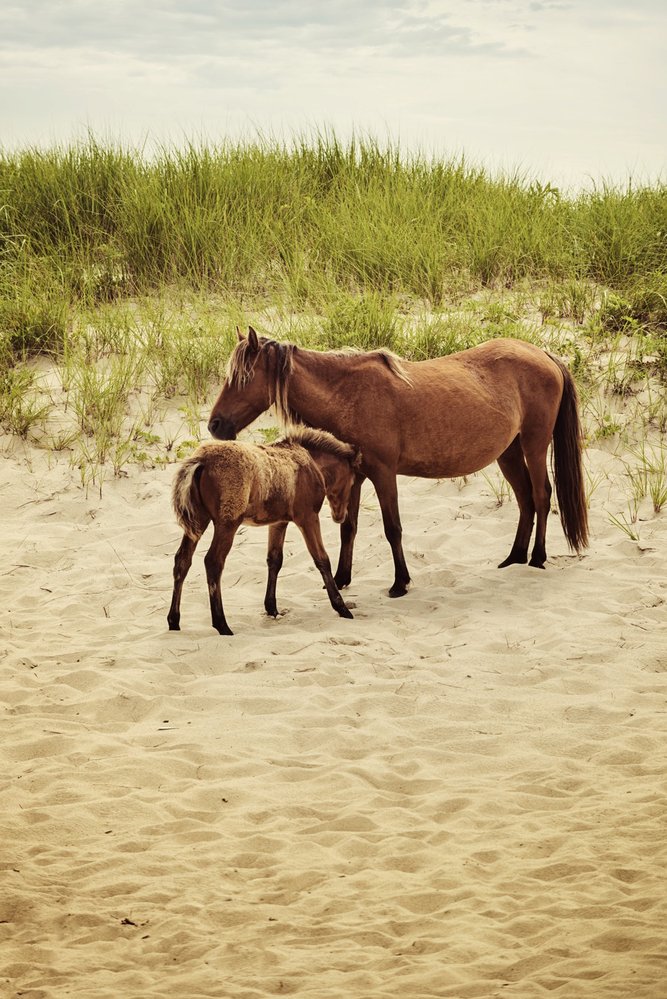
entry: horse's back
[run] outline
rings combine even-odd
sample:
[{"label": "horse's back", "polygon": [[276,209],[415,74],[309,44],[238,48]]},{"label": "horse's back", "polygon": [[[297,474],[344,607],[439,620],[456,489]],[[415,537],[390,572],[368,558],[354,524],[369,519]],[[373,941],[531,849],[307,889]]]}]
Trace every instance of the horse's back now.
[{"label": "horse's back", "polygon": [[484,342],[472,348],[437,358],[406,364],[406,372],[411,381],[413,399],[403,392],[404,399],[412,408],[423,407],[426,411],[443,405],[452,410],[457,424],[467,411],[473,417],[476,411],[480,419],[492,419],[511,415],[512,419],[555,417],[563,390],[563,375],[558,366],[544,350],[531,343],[515,339],[501,338]]},{"label": "horse's back", "polygon": [[475,346],[440,357],[414,362],[404,362],[406,373],[413,384],[429,377],[457,377],[463,371],[477,377],[492,377],[499,381],[524,382],[527,374],[530,378],[541,377],[556,385],[562,384],[562,377],[547,353],[540,347],[530,342],[512,338],[499,338],[485,341]]}]

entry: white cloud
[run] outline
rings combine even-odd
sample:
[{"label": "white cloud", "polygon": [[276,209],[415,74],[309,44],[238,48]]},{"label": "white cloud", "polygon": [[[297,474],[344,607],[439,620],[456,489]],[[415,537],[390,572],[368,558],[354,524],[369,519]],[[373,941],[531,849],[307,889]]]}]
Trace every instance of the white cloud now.
[{"label": "white cloud", "polygon": [[667,73],[662,51],[667,15],[663,0],[637,0],[632,6],[618,0],[465,0],[337,0],[317,5],[299,0],[193,0],[118,0],[114,4],[90,0],[30,0],[0,10],[0,85],[8,98],[0,102],[0,132],[6,145],[69,139],[86,125],[131,141],[148,135],[176,140],[189,133],[218,139],[259,129],[278,136],[332,126],[344,136],[354,129],[455,156],[462,152],[492,168],[519,166],[552,179],[576,182],[587,174],[610,179],[632,172],[654,175],[665,167],[663,109],[667,100]]}]

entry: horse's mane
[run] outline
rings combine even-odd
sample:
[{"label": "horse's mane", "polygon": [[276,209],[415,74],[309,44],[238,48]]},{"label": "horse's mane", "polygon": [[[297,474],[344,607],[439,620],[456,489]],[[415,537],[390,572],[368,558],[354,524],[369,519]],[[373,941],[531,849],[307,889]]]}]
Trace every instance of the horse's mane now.
[{"label": "horse's mane", "polygon": [[268,356],[263,352],[269,351],[275,358],[274,372],[270,374],[267,366],[267,373],[272,381],[273,400],[279,420],[286,426],[302,423],[299,417],[289,406],[287,400],[289,381],[292,369],[293,354],[297,348],[293,343],[275,341],[264,337],[259,337],[260,351],[251,348],[249,339],[240,340],[230,356],[226,372],[226,379],[229,385],[241,389],[247,384],[261,355]]},{"label": "horse's mane", "polygon": [[394,352],[386,348],[377,348],[366,351],[361,348],[353,347],[344,347],[336,350],[327,352],[335,356],[353,356],[374,358],[378,359],[386,365],[391,373],[411,386],[411,381],[404,368],[404,359]]},{"label": "horse's mane", "polygon": [[[278,341],[264,337],[259,337],[259,351],[252,348],[249,339],[245,338],[238,343],[229,358],[226,371],[226,379],[229,385],[240,389],[244,387],[250,379],[261,355],[267,359],[267,372],[272,388],[273,401],[279,419],[284,426],[300,425],[302,421],[298,414],[290,408],[287,399],[294,354],[299,349],[294,343]],[[402,358],[385,347],[367,351],[352,347],[348,347],[333,351],[321,352],[323,356],[342,356],[372,358],[378,360],[385,365],[391,373],[410,385],[410,380],[405,371]],[[274,357],[275,363],[270,367],[268,362],[268,357]]]},{"label": "horse's mane", "polygon": [[341,441],[328,432],[304,426],[290,428],[288,433],[275,444],[279,445],[283,444],[288,445],[295,443],[299,444],[308,449],[316,449],[337,457],[352,459],[357,455],[357,449],[352,445]]}]

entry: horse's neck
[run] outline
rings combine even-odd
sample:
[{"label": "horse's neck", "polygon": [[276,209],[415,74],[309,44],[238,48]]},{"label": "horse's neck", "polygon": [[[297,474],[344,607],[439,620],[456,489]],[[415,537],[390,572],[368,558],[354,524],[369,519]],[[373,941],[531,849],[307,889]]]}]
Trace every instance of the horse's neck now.
[{"label": "horse's neck", "polygon": [[329,354],[322,355],[315,351],[300,351],[295,357],[289,386],[288,399],[290,407],[306,424],[327,430],[337,436],[345,432],[344,413],[345,385],[352,373],[350,364],[351,358]]}]

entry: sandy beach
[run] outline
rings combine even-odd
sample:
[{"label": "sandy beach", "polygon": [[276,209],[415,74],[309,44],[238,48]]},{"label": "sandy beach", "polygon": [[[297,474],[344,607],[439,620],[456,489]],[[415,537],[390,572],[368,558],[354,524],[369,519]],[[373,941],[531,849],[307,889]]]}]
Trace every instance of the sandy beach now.
[{"label": "sandy beach", "polygon": [[[2,855],[0,992],[8,997],[106,999],[302,996],[306,999],[414,999],[418,997],[662,999],[667,979],[667,517],[642,506],[636,543],[609,520],[608,512],[625,507],[623,462],[607,448],[588,448],[586,465],[598,485],[591,497],[591,545],[582,559],[569,554],[557,516],[549,518],[547,570],[496,567],[511,547],[518,512],[514,500],[498,505],[489,482],[481,474],[463,482],[402,479],[399,484],[405,551],[414,582],[405,598],[390,601],[391,560],[375,495],[365,486],[352,585],[344,593],[355,620],[337,618],[295,527],[288,530],[276,621],[263,615],[266,530],[242,528],[221,580],[227,618],[236,635],[224,639],[211,629],[203,563],[205,537],[185,586],[180,633],[166,630],[173,556],[181,536],[169,505],[174,466],[133,471],[86,493],[68,459],[0,438],[1,563]],[[335,562],[339,533],[324,507],[324,541]]]}]

